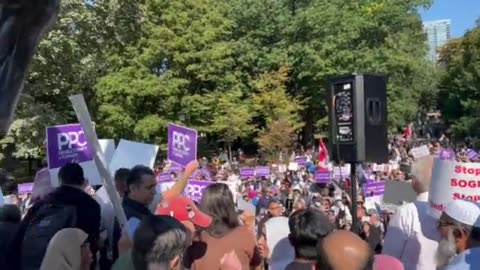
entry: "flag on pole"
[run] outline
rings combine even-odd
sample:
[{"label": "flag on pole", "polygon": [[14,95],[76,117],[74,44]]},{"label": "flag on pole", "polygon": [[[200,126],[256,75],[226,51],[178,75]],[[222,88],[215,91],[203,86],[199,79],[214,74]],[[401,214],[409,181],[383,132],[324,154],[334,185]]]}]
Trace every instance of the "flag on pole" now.
[{"label": "flag on pole", "polygon": [[319,144],[318,164],[318,166],[319,170],[323,171],[328,170],[327,162],[328,158],[328,151],[323,141],[323,139],[324,138],[320,137]]}]

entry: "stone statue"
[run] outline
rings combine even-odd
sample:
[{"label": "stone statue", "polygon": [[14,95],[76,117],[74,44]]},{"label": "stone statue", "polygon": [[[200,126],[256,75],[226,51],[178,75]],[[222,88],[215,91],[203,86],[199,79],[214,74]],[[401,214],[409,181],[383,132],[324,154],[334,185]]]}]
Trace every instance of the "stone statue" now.
[{"label": "stone statue", "polygon": [[13,119],[14,111],[21,94],[23,87],[35,50],[39,43],[41,38],[47,31],[54,22],[58,13],[59,5],[59,0],[0,0],[0,138],[6,134]]}]

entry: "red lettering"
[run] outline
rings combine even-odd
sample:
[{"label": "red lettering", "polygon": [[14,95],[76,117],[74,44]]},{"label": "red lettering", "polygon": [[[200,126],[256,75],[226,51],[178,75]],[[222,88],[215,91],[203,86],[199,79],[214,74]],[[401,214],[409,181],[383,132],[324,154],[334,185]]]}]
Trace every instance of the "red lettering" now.
[{"label": "red lettering", "polygon": [[441,211],[443,211],[443,207],[444,208],[442,204],[436,204],[430,201],[430,206],[435,209]]},{"label": "red lettering", "polygon": [[469,168],[458,165],[457,164],[454,168],[454,172],[458,174],[462,173],[463,174],[473,175],[478,176],[480,175],[480,168]]},{"label": "red lettering", "polygon": [[458,185],[457,180],[458,179],[452,178],[451,180],[451,184],[449,184],[453,187],[456,187]]},{"label": "red lettering", "polygon": [[450,181],[450,185],[453,187],[458,187],[467,188],[465,187],[472,188],[480,188],[480,180],[468,180],[452,178]]},{"label": "red lettering", "polygon": [[465,199],[477,202],[480,201],[480,195],[469,195],[458,193],[454,193],[453,195],[453,199]]}]

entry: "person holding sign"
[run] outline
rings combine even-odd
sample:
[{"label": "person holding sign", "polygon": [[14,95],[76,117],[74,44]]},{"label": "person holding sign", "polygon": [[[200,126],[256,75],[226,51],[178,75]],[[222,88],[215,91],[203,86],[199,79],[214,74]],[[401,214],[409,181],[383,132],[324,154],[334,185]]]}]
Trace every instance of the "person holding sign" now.
[{"label": "person holding sign", "polygon": [[452,201],[446,205],[438,223],[438,228],[442,237],[440,241],[437,254],[438,266],[442,267],[446,265],[445,270],[453,270],[480,269],[480,209],[479,205],[473,202],[459,199]]},{"label": "person holding sign", "polygon": [[401,260],[404,265],[406,270],[429,270],[436,269],[435,255],[438,245],[439,234],[436,228],[437,223],[435,218],[431,217],[428,213],[428,203],[430,180],[432,178],[433,156],[427,156],[416,161],[412,168],[413,179],[412,186],[415,191],[418,195],[416,202],[410,203],[403,206],[398,209],[390,222],[384,239],[383,254],[389,255]]}]

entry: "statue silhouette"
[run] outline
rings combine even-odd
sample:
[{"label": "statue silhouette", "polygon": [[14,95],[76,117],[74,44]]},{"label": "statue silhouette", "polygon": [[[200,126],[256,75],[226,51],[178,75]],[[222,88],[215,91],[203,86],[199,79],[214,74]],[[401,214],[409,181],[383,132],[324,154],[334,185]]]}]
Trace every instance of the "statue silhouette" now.
[{"label": "statue silhouette", "polygon": [[14,115],[14,111],[22,91],[25,79],[36,48],[39,43],[41,38],[47,31],[54,22],[58,13],[59,5],[59,0],[0,0],[0,139],[7,133]]}]

